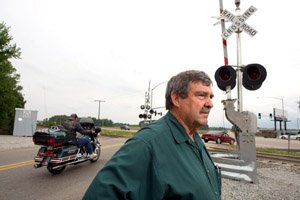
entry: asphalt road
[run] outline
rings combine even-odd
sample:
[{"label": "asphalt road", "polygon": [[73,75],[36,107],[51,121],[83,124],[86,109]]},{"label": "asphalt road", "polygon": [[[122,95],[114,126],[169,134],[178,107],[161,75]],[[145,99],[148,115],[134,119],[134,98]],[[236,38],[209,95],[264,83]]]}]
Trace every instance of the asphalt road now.
[{"label": "asphalt road", "polygon": [[45,167],[35,169],[33,166],[33,157],[37,154],[38,146],[6,150],[0,152],[0,200],[13,200],[17,199],[28,200],[33,200],[37,199],[41,200],[56,199],[72,200],[81,199],[93,179],[97,173],[103,166],[108,159],[112,156],[114,152],[118,150],[121,145],[125,142],[126,138],[117,138],[101,137],[102,150],[100,159],[95,163],[86,162],[73,166],[74,165],[68,166],[60,175],[53,175],[49,173]]},{"label": "asphalt road", "polygon": [[286,150],[289,148],[294,151],[300,151],[300,141],[298,140],[292,140],[288,141],[287,139],[271,138],[256,137],[255,139],[256,141],[256,147],[269,148],[281,149]]}]

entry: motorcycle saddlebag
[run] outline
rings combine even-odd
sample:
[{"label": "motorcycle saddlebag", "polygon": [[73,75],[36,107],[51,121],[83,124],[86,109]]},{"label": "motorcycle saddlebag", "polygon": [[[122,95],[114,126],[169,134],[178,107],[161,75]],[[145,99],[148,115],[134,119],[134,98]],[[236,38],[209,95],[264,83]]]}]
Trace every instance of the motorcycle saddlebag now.
[{"label": "motorcycle saddlebag", "polygon": [[56,155],[56,158],[66,158],[66,157],[75,155],[76,156],[78,149],[78,147],[73,145],[69,145],[71,146],[64,146],[60,148],[56,148],[54,151],[55,155]]},{"label": "motorcycle saddlebag", "polygon": [[52,127],[49,129],[42,129],[35,132],[33,136],[33,141],[35,145],[54,146],[61,146],[66,142],[66,135],[65,131],[58,129],[53,129]]}]

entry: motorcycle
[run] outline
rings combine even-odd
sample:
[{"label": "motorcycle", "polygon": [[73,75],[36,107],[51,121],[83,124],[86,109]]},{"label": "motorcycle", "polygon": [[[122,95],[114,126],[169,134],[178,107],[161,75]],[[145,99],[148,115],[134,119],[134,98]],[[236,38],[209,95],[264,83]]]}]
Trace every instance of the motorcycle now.
[{"label": "motorcycle", "polygon": [[97,156],[91,159],[89,159],[87,151],[84,146],[79,147],[75,144],[71,142],[65,141],[66,135],[66,130],[61,125],[53,126],[47,129],[41,129],[36,131],[33,136],[33,141],[35,145],[41,145],[41,146],[37,154],[34,158],[35,163],[34,166],[36,168],[46,166],[48,171],[52,174],[59,174],[69,165],[74,165],[89,161],[92,163],[96,162],[100,158],[101,150],[101,146],[100,142],[98,138],[100,136],[101,128],[99,127],[95,127],[92,118],[82,118],[79,122],[83,128],[87,130],[91,130],[91,135],[88,136],[84,135],[78,137],[90,137],[92,145]]}]

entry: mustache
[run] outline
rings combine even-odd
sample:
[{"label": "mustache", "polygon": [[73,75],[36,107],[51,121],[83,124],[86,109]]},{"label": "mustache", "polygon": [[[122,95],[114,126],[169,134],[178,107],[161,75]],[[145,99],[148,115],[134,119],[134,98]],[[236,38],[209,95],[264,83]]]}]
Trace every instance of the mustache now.
[{"label": "mustache", "polygon": [[207,108],[203,108],[200,112],[205,112],[209,113],[211,109]]}]

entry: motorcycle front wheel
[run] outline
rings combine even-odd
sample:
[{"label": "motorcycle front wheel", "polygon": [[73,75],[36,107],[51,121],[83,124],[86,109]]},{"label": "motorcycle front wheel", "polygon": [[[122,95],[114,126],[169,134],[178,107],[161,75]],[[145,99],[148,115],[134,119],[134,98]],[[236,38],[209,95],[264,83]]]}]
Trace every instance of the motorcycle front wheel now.
[{"label": "motorcycle front wheel", "polygon": [[100,158],[101,150],[101,146],[98,146],[95,151],[95,152],[97,155],[98,156],[92,159],[90,159],[90,162],[95,162]]},{"label": "motorcycle front wheel", "polygon": [[67,167],[65,166],[64,166],[57,168],[53,169],[54,166],[47,166],[47,170],[52,174],[54,175],[59,174]]}]

